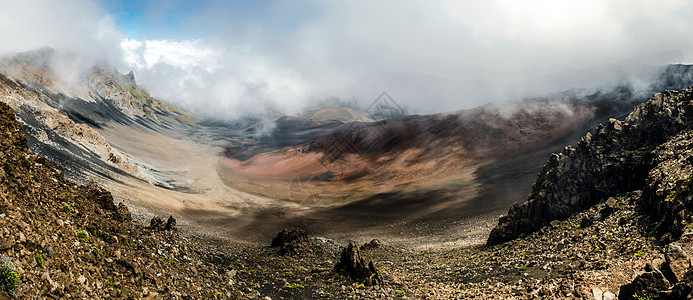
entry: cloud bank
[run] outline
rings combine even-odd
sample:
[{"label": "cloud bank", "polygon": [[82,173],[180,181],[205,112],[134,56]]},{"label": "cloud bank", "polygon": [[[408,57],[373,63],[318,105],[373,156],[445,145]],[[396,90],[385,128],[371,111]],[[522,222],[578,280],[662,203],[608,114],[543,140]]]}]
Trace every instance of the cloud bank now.
[{"label": "cloud bank", "polygon": [[[532,94],[556,92],[570,87],[587,88],[606,84],[627,74],[636,74],[666,63],[693,63],[693,1],[666,1],[532,0],[520,2],[509,0],[471,1],[440,0],[412,1],[263,1],[261,7],[243,8],[233,1],[208,1],[178,19],[175,29],[186,34],[180,37],[173,33],[159,37],[128,37],[100,2],[83,0],[55,1],[12,1],[0,14],[1,38],[0,52],[22,51],[45,46],[68,49],[105,57],[123,72],[134,70],[139,83],[147,87],[154,96],[202,114],[225,119],[271,111],[295,113],[324,98],[357,99],[366,105],[383,91],[387,91],[400,104],[422,113],[457,110],[495,101]],[[253,13],[243,18],[244,8]],[[191,32],[201,35],[190,38]]]}]

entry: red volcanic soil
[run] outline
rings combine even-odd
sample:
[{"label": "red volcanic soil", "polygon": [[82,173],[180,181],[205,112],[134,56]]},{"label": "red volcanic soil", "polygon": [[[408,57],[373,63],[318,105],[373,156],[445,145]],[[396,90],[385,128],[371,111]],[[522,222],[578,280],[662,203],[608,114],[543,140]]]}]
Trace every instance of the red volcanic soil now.
[{"label": "red volcanic soil", "polygon": [[593,115],[594,110],[588,107],[563,104],[544,107],[518,107],[511,112],[503,113],[500,109],[490,106],[449,114],[409,116],[392,120],[373,123],[354,122],[344,125],[330,135],[294,146],[259,154],[244,161],[224,157],[219,162],[237,175],[264,180],[289,180],[315,178],[336,183],[363,180],[392,181],[396,184],[414,181],[422,181],[453,175],[472,166],[507,158],[511,158],[519,154],[543,148],[570,133]]},{"label": "red volcanic soil", "polygon": [[[433,232],[442,240],[464,227],[486,237],[479,224],[496,224],[497,214],[516,201],[522,201],[530,190],[532,182],[549,153],[561,147],[590,127],[595,110],[592,106],[559,104],[542,107],[526,105],[503,111],[491,106],[444,115],[410,116],[392,120],[372,123],[355,122],[341,125],[318,138],[292,146],[254,155],[247,159],[220,158],[217,173],[223,182],[234,189],[267,198],[276,199],[292,208],[268,207],[243,226],[238,225],[232,234],[237,237],[247,232],[262,232],[270,234],[287,227],[301,227],[316,234],[348,237],[355,233],[394,238],[419,236],[416,230],[427,228],[421,238],[430,239]],[[460,227],[465,222],[473,225]]]}]

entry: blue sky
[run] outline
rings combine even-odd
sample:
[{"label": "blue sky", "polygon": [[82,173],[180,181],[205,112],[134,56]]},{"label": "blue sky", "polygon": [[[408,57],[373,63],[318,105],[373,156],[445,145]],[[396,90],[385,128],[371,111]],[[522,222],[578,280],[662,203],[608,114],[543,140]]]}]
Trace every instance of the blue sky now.
[{"label": "blue sky", "polygon": [[103,7],[114,16],[118,27],[130,38],[141,39],[170,39],[177,40],[192,39],[242,30],[249,27],[261,27],[279,31],[289,31],[297,29],[302,24],[318,14],[317,7],[308,2],[290,1],[248,0],[231,0],[227,1],[213,0],[200,1],[190,0],[175,0],[171,1],[151,0],[102,0]]}]

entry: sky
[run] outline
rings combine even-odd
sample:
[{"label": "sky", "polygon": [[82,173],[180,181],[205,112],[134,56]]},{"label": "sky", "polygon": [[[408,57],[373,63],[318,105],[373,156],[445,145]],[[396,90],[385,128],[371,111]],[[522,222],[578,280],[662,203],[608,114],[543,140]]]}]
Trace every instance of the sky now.
[{"label": "sky", "polygon": [[0,54],[32,50],[46,45],[108,60],[123,73],[134,71],[138,83],[146,87],[153,96],[203,115],[229,119],[270,111],[295,114],[331,97],[359,102],[365,107],[384,90],[398,103],[413,112],[430,113],[471,108],[488,102],[561,91],[570,88],[599,88],[669,63],[693,63],[693,1],[675,0],[650,1],[646,0],[492,0],[482,1],[448,0],[395,1],[377,0],[324,1],[318,0],[211,0],[203,1],[181,0],[162,1],[146,0],[30,0],[22,1],[0,0]]}]

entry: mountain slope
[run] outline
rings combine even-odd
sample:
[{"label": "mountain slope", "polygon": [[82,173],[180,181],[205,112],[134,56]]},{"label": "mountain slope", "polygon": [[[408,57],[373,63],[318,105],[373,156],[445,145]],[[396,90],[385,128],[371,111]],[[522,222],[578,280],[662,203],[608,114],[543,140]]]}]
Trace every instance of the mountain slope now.
[{"label": "mountain slope", "polygon": [[[36,156],[28,150],[25,136],[11,109],[5,103],[0,103],[0,207],[0,265],[3,269],[0,279],[0,299],[14,294],[18,299],[41,298],[71,298],[180,297],[213,298],[217,292],[226,295],[231,289],[219,284],[225,280],[209,263],[204,243],[194,243],[174,232],[161,232],[153,228],[147,229],[132,222],[128,209],[122,204],[115,205],[110,193],[95,185],[81,186],[64,178],[61,167],[41,156]],[[10,274],[16,274],[17,280],[8,280]]]},{"label": "mountain slope", "polygon": [[123,75],[103,63],[96,63],[77,54],[46,48],[17,54],[0,59],[0,99],[11,106],[16,112],[27,131],[30,147],[39,153],[50,157],[64,166],[68,176],[85,181],[85,170],[108,178],[111,173],[134,176],[152,182],[146,171],[147,167],[138,161],[133,161],[122,150],[114,149],[99,131],[110,123],[160,130],[173,126],[186,126],[190,116],[151,97],[135,83],[133,74]]}]

